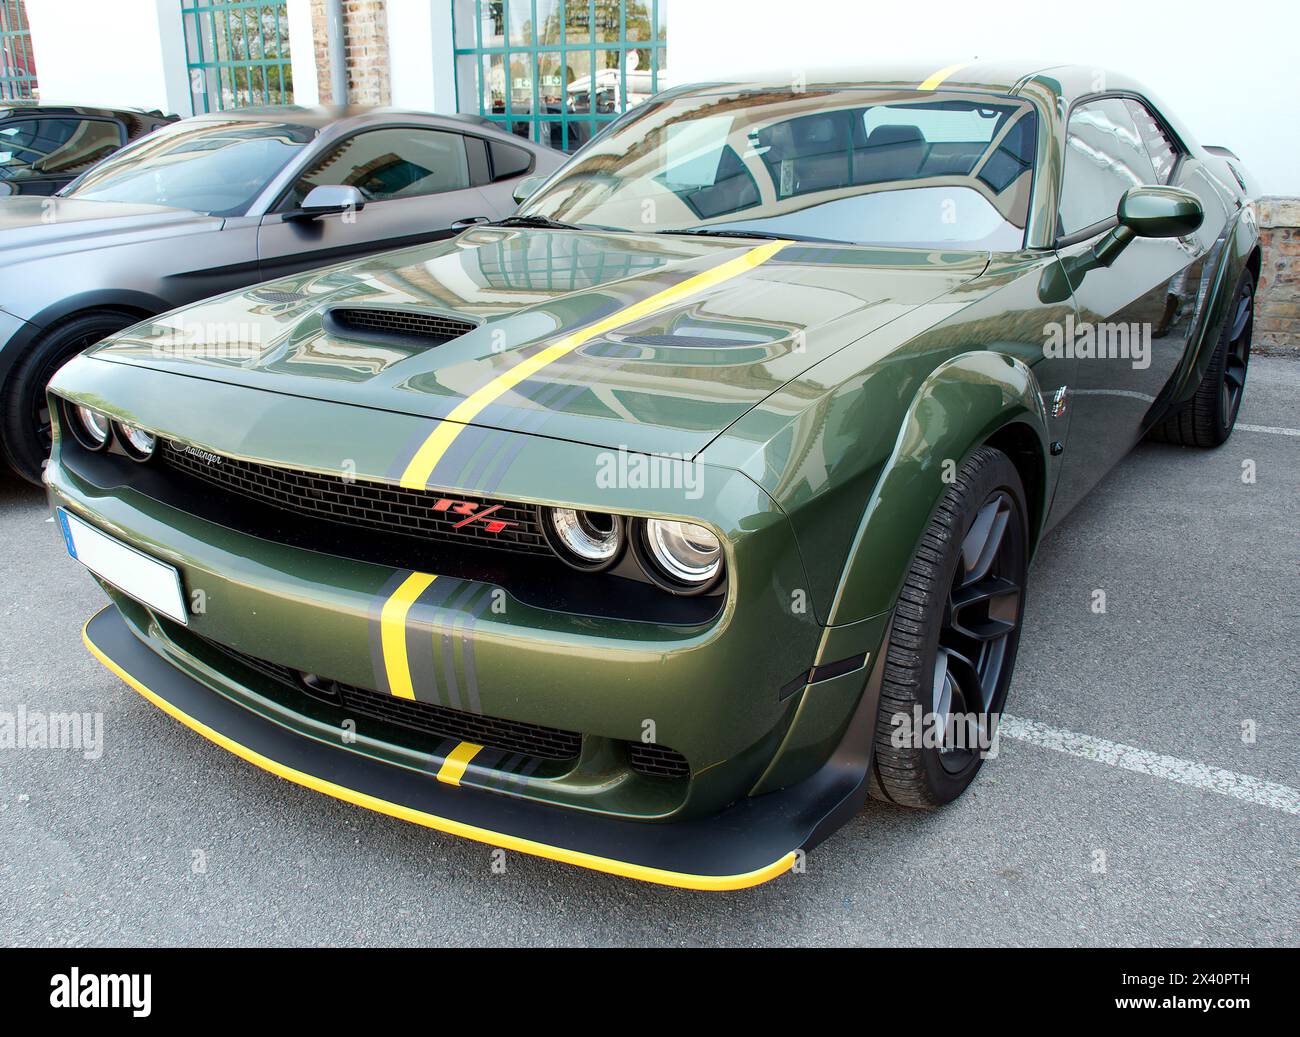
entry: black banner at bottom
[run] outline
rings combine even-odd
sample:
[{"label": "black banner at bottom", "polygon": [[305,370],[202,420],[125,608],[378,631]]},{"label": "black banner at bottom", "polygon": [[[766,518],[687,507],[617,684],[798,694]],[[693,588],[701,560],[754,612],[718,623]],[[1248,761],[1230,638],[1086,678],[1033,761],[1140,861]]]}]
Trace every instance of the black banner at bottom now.
[{"label": "black banner at bottom", "polygon": [[840,997],[877,1000],[895,1012],[915,1011],[932,1023],[950,1014],[955,1022],[994,1008],[998,1018],[1037,1020],[1154,1012],[1213,1017],[1259,1009],[1284,1010],[1295,1002],[1296,951],[1248,949],[1005,949],[715,950],[271,949],[191,950],[131,949],[0,949],[0,990],[9,1025],[38,1016],[65,1016],[87,1025],[109,1019],[138,1023],[276,1021],[337,1024],[425,1013],[445,1027],[449,1016],[497,1022],[515,1017],[533,1022],[597,1005],[642,1019],[688,997],[734,1017],[772,1011],[772,998],[802,1014],[828,1009]]}]

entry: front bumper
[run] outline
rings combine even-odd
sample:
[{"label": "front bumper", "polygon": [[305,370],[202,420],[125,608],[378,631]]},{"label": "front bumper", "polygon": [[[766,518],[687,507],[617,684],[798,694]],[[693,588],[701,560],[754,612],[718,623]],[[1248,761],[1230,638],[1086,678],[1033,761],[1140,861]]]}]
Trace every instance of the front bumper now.
[{"label": "front bumper", "polygon": [[417,824],[490,845],[647,882],[699,890],[735,890],[761,884],[790,870],[799,860],[798,852],[816,843],[858,809],[865,795],[866,756],[850,747],[869,744],[881,666],[877,665],[842,746],[818,773],[789,789],[740,801],[713,816],[661,826],[550,807],[434,780],[428,775],[384,764],[341,747],[302,737],[212,691],[172,665],[134,634],[117,610],[107,606],[86,624],[82,638],[96,658],[145,698],[199,734],[265,771],[336,798]]},{"label": "front bumper", "polygon": [[[246,527],[248,511],[198,512],[149,486],[149,466],[92,464],[58,440],[45,476],[51,502],[179,571],[186,597],[203,599],[185,627],[158,616],[106,586],[132,635],[128,640],[99,637],[101,651],[156,700],[238,746],[248,746],[247,728],[265,732],[255,763],[347,799],[475,838],[614,870],[614,864],[678,874],[707,888],[761,881],[864,796],[870,727],[850,736],[864,709],[874,718],[875,696],[862,690],[886,632],[884,615],[851,627],[821,628],[808,611],[790,607],[807,580],[787,519],[752,481],[734,470],[712,469],[703,499],[610,488],[600,499],[601,510],[697,517],[723,532],[728,548],[729,588],[716,615],[684,623],[544,608],[511,593],[510,577],[442,575],[404,611],[387,608],[413,571],[353,553],[341,535],[337,550],[309,547]],[[186,379],[82,356],[59,373],[54,391],[101,408],[110,399],[114,416],[229,456],[318,472],[353,457],[359,477],[383,479],[385,454],[428,431],[422,419]],[[324,709],[238,660],[249,660],[379,693],[392,687],[392,646],[410,674],[414,701],[510,722],[581,733],[577,760],[549,768],[515,760],[456,759],[457,744],[412,743],[358,721],[355,740],[339,740],[350,714]],[[519,450],[495,493],[510,500],[589,508],[597,451],[588,445],[502,432]],[[659,780],[632,766],[631,745],[645,740],[672,748],[689,763],[689,777]]]}]

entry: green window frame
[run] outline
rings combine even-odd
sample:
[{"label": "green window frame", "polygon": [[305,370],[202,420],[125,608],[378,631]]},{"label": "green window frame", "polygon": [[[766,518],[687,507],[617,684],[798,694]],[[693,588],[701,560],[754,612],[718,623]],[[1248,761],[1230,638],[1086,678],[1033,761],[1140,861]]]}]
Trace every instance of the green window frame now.
[{"label": "green window frame", "polygon": [[[639,74],[641,54],[648,56],[650,95],[661,89],[660,70],[666,70],[666,17],[668,0],[451,0],[457,105],[459,111],[479,115],[519,135],[572,152],[629,108],[628,99],[639,92],[628,88],[628,53],[637,52]],[[545,63],[557,62],[565,87],[558,111],[544,109],[539,80]],[[587,68],[588,89],[585,111],[574,108],[568,90],[572,70],[571,56]],[[601,73],[617,69],[617,87],[610,110],[601,111]],[[526,71],[525,88],[531,95],[518,110],[514,74],[521,64]],[[493,67],[501,68],[503,105],[496,110],[491,100]],[[499,43],[483,38],[485,21],[501,28]],[[586,40],[571,41],[571,24],[585,27]]]},{"label": "green window frame", "polygon": [[0,0],[0,99],[32,98],[38,85],[24,0]]},{"label": "green window frame", "polygon": [[289,46],[287,1],[267,3],[254,0],[180,0],[193,112],[199,114],[239,107],[293,103],[292,69]]}]

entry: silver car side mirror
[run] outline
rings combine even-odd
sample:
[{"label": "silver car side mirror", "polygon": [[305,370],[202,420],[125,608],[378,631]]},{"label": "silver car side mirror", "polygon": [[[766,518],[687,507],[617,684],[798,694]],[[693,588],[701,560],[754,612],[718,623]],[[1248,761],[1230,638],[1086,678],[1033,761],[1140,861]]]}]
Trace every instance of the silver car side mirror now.
[{"label": "silver car side mirror", "polygon": [[348,185],[317,185],[308,193],[299,209],[285,216],[303,219],[313,219],[319,216],[359,211],[365,207],[365,198],[356,187]]}]

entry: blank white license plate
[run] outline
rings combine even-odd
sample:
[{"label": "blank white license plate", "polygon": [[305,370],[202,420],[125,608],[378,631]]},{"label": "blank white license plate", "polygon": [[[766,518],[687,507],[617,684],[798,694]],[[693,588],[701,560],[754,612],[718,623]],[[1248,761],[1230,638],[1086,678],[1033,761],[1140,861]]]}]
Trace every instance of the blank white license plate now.
[{"label": "blank white license plate", "polygon": [[101,578],[131,597],[181,624],[188,623],[180,577],[176,568],[153,558],[115,539],[60,508],[57,512],[69,554]]}]

